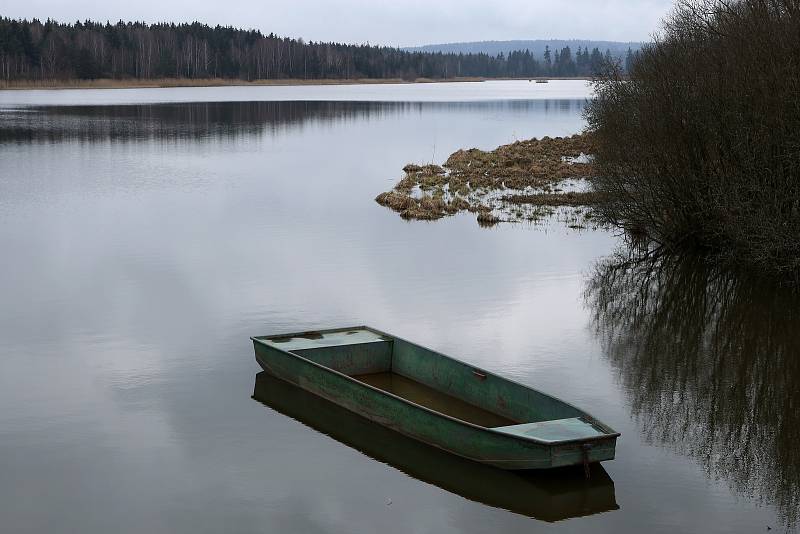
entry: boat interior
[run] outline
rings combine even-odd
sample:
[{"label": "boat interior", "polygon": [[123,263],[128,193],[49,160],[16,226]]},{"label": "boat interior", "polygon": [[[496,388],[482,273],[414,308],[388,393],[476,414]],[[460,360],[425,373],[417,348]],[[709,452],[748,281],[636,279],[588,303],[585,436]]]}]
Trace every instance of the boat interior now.
[{"label": "boat interior", "polygon": [[608,431],[581,411],[555,398],[420,346],[366,328],[361,327],[281,336],[268,336],[255,338],[266,344],[301,357],[348,376],[365,384],[442,414],[476,425],[515,436],[550,442],[584,439],[606,435]]}]

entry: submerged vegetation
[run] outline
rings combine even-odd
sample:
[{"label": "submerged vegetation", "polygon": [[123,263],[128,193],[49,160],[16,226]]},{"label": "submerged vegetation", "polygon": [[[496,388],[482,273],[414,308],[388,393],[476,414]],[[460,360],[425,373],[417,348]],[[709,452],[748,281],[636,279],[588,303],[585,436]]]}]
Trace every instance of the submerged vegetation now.
[{"label": "submerged vegetation", "polygon": [[[586,179],[595,175],[591,155],[593,148],[592,138],[587,135],[576,135],[571,137],[534,139],[515,142],[490,151],[476,149],[460,150],[452,154],[442,166],[434,164],[421,165],[409,164],[403,168],[405,175],[392,190],[378,195],[376,202],[395,211],[405,219],[433,220],[465,211],[476,213],[478,223],[486,227],[502,221],[536,221],[555,212],[556,207],[591,206],[601,201],[602,195],[580,190]],[[591,219],[590,211],[572,210],[567,216],[575,226],[582,226]]]},{"label": "submerged vegetation", "polygon": [[686,248],[708,250],[720,261],[745,264],[764,272],[795,277],[800,269],[800,72],[800,8],[795,0],[681,0],[654,43],[644,46],[626,78],[613,69],[596,84],[596,96],[587,109],[588,127],[593,137],[596,171],[593,188],[610,200],[596,211],[601,219],[673,249]]}]

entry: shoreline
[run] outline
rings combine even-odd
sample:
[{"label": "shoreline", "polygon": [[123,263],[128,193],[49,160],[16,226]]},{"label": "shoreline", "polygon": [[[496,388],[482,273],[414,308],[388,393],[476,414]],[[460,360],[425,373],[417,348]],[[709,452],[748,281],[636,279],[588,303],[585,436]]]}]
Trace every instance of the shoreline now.
[{"label": "shoreline", "polygon": [[575,80],[592,81],[584,77],[522,78],[503,77],[505,78],[458,77],[444,79],[418,78],[414,80],[406,80],[398,78],[321,79],[306,80],[302,79],[274,79],[252,80],[214,78],[194,79],[172,78],[138,79],[52,80],[25,80],[0,82],[0,90],[54,90],[77,89],[115,89],[160,88],[211,87],[289,86],[396,84],[451,83],[496,81]]}]

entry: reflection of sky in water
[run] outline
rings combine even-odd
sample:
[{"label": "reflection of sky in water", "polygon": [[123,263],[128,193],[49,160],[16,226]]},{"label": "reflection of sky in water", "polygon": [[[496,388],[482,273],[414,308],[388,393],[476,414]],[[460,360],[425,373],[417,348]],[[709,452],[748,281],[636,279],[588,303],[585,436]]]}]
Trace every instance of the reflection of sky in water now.
[{"label": "reflection of sky in water", "polygon": [[[581,103],[538,102],[447,104],[320,104],[303,108],[267,106],[252,114],[252,104],[156,108],[44,110],[65,125],[60,135],[27,142],[14,139],[0,147],[0,246],[4,253],[0,315],[0,460],[5,482],[0,487],[0,514],[10,531],[61,529],[67,524],[81,531],[211,531],[510,532],[541,528],[577,532],[763,529],[773,514],[733,495],[724,482],[709,481],[689,458],[641,443],[621,386],[592,331],[581,293],[592,261],[611,252],[616,238],[604,232],[576,233],[554,225],[542,231],[524,225],[482,230],[468,214],[432,223],[407,223],[372,200],[397,180],[406,162],[439,162],[461,147],[489,148],[518,139],[579,131]],[[548,526],[477,504],[405,476],[250,400],[256,370],[249,335],[360,323],[370,324],[518,380],[576,403],[623,433],[616,461],[606,464],[622,510]],[[109,115],[144,113],[131,139],[106,135]]]}]

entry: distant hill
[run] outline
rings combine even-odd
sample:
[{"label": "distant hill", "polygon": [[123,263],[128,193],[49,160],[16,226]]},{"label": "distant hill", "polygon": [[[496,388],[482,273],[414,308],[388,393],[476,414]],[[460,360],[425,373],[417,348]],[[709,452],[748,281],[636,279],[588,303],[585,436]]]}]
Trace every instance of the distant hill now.
[{"label": "distant hill", "polygon": [[572,39],[574,40],[527,40],[489,41],[433,44],[416,47],[406,47],[402,49],[415,52],[472,53],[485,53],[495,57],[502,52],[505,56],[512,51],[529,49],[537,60],[544,54],[545,47],[549,46],[552,51],[569,46],[574,54],[578,47],[592,49],[597,48],[603,53],[610,49],[612,55],[619,58],[624,58],[629,48],[635,51],[639,49],[643,43],[636,42],[597,41]]}]

